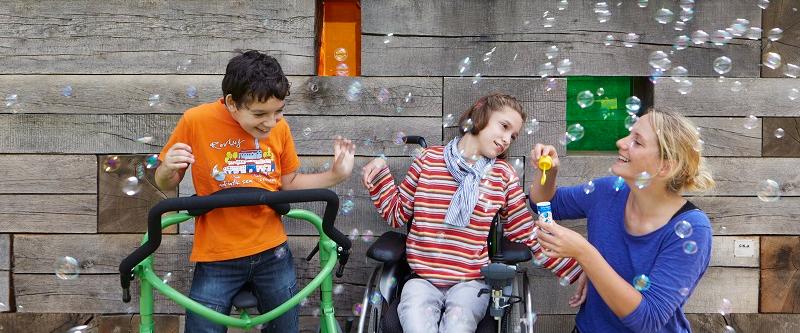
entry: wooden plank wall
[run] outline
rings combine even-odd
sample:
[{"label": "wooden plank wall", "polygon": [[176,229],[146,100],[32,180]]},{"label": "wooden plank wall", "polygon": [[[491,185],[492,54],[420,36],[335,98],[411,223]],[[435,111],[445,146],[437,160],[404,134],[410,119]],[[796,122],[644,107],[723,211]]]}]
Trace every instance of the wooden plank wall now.
[{"label": "wooden plank wall", "polygon": [[[570,1],[567,9],[559,12],[554,1],[466,1],[374,0],[362,2],[362,78],[315,77],[316,2],[312,0],[203,2],[181,1],[8,1],[0,5],[0,31],[7,37],[1,44],[0,96],[18,94],[19,102],[0,111],[0,280],[0,331],[60,332],[84,323],[101,332],[135,331],[138,298],[128,304],[121,303],[116,266],[137,245],[145,228],[145,212],[161,198],[194,194],[190,173],[175,192],[158,193],[148,182],[153,172],[145,170],[141,192],[134,196],[121,195],[119,180],[136,172],[145,155],[159,152],[184,109],[219,98],[223,68],[235,49],[259,48],[277,57],[293,86],[285,109],[305,172],[323,171],[331,162],[333,137],[341,134],[357,142],[357,156],[354,177],[333,188],[340,195],[353,191],[354,213],[337,218],[337,227],[345,233],[378,235],[390,229],[377,215],[360,181],[360,166],[384,153],[396,178],[404,176],[414,149],[392,143],[399,132],[425,136],[430,144],[442,144],[457,134],[457,128],[442,128],[442,118],[450,113],[457,118],[480,96],[497,91],[518,96],[528,116],[541,122],[540,131],[519,137],[509,155],[524,162],[532,143],[557,143],[566,126],[566,78],[559,75],[551,84],[537,74],[547,46],[557,45],[561,52],[554,62],[568,57],[574,65],[566,75],[650,76],[647,59],[652,50],[668,50],[678,34],[723,29],[738,17],[764,29],[785,28],[781,42],[735,38],[725,47],[695,45],[670,56],[674,64],[687,67],[694,91],[683,96],[673,81],[664,77],[655,86],[654,105],[677,109],[697,122],[718,187],[710,194],[685,193],[711,217],[714,235],[711,266],[685,308],[696,331],[721,331],[725,324],[717,311],[723,297],[733,301],[729,321],[741,332],[794,332],[799,330],[797,260],[800,211],[800,128],[796,102],[786,97],[798,81],[760,65],[763,52],[781,52],[785,62],[797,64],[799,27],[790,1],[773,1],[764,12],[749,0],[696,2],[695,16],[681,32],[655,22],[652,14],[661,7],[681,11],[673,1],[652,1],[643,10],[633,2],[611,3],[612,20],[598,23],[591,1]],[[565,303],[575,288],[559,286],[549,273],[528,265],[540,332],[570,332],[576,312]],[[172,274],[170,284],[186,293],[193,268],[188,260],[194,227],[188,222],[167,231],[155,261],[158,275]],[[370,243],[358,238],[344,277],[335,281],[346,291],[334,296],[337,314],[343,323],[359,300],[374,263],[363,255]],[[559,175],[561,185],[579,184],[607,174],[612,156],[573,154],[558,146],[564,162]],[[285,221],[301,285],[307,283],[318,271],[318,260],[303,260],[313,246],[317,232],[305,222]],[[159,332],[180,331],[184,311],[160,296],[155,299]],[[83,271],[76,280],[63,280],[53,277],[53,260],[68,255],[78,259]],[[755,195],[760,181],[769,178],[780,182],[783,192],[779,201],[762,203]],[[710,63],[721,54],[733,59],[733,70],[720,83]],[[316,298],[301,307],[302,331],[314,331]],[[735,256],[735,241],[753,241],[754,256]],[[364,87],[359,99],[351,102],[343,97],[355,80]],[[104,161],[118,155],[123,167],[112,173],[104,172]],[[634,48],[623,47],[620,41],[628,31],[641,35]],[[458,74],[458,62],[469,56],[473,64],[464,74]],[[585,233],[585,221],[562,221],[567,226]],[[748,115],[759,117],[753,130],[741,126]],[[544,11],[556,19],[552,28],[544,27]],[[617,40],[608,47],[602,41],[610,32]],[[72,97],[61,96],[65,85],[72,87]],[[523,183],[531,183],[530,168],[525,168]],[[156,93],[161,99],[152,107],[148,99]],[[786,130],[783,139],[774,136],[777,127]],[[299,205],[319,212],[321,204]],[[382,88],[389,92],[389,100],[381,98]],[[730,90],[737,80],[742,90]],[[491,61],[481,61],[492,50]]]}]

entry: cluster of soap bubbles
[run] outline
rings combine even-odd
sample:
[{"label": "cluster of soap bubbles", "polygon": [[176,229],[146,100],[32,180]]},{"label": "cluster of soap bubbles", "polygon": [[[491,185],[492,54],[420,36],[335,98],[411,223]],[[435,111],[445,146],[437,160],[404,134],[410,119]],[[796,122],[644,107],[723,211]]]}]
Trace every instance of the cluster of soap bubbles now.
[{"label": "cluster of soap bubbles", "polygon": [[[137,157],[130,160],[130,167],[134,175],[120,175],[121,180],[120,185],[121,191],[128,196],[133,196],[139,193],[142,188],[142,181],[146,175],[146,170],[151,170],[157,168],[160,162],[157,154],[150,154],[143,157]],[[101,165],[101,170],[107,173],[120,173],[123,163],[120,157],[115,155],[111,155],[104,158]],[[153,140],[149,136],[136,140],[147,144]]]}]

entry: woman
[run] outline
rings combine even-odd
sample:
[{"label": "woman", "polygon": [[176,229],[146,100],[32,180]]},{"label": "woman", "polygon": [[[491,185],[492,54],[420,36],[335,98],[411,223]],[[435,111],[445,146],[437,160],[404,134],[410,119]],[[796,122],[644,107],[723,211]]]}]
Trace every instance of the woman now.
[{"label": "woman", "polygon": [[[579,293],[569,301],[574,306],[586,298],[576,318],[576,332],[683,332],[692,331],[682,308],[710,263],[712,233],[707,215],[680,195],[682,191],[703,191],[714,187],[714,182],[700,154],[699,135],[694,125],[686,118],[676,113],[651,108],[632,128],[629,135],[617,141],[619,155],[610,170],[617,176],[594,179],[594,188],[579,186],[556,188],[555,182],[559,161],[554,146],[536,144],[530,155],[536,161],[543,156],[550,156],[554,161],[544,186],[535,181],[531,187],[531,199],[534,203],[551,201],[554,220],[587,218],[588,240],[570,229],[540,220],[535,224],[543,230],[538,236],[549,257],[574,257],[583,268],[584,274],[579,282]],[[541,178],[541,169],[536,172]]]}]

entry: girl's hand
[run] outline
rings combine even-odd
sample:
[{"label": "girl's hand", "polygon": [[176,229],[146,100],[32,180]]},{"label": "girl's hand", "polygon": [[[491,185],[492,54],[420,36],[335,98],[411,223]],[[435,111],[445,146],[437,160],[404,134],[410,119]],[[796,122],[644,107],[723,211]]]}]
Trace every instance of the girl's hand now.
[{"label": "girl's hand", "polygon": [[538,234],[538,240],[545,249],[545,254],[550,257],[560,258],[569,257],[576,259],[580,263],[583,255],[589,253],[588,248],[592,246],[585,238],[576,232],[555,223],[547,223],[540,219],[534,224],[540,228]]},{"label": "girl's hand", "polygon": [[386,167],[386,160],[380,157],[371,161],[366,165],[362,169],[363,176],[362,179],[362,184],[369,190],[371,190],[373,186],[372,183],[373,178],[377,175],[379,171]]},{"label": "girl's hand", "polygon": [[354,164],[354,160],[355,144],[348,139],[337,136],[336,135],[334,145],[334,160],[331,172],[338,178],[343,180],[349,177],[352,172]]},{"label": "girl's hand", "polygon": [[558,155],[555,147],[551,145],[545,145],[540,143],[536,143],[532,149],[530,154],[532,161],[533,166],[538,169],[538,163],[539,159],[543,156],[550,156],[552,159],[552,165],[551,169],[558,169],[559,164],[560,166]]},{"label": "girl's hand", "polygon": [[587,286],[588,280],[586,273],[582,272],[580,276],[576,282],[577,288],[574,295],[569,299],[569,306],[573,308],[577,308],[578,307],[585,302],[586,297],[588,288]]}]

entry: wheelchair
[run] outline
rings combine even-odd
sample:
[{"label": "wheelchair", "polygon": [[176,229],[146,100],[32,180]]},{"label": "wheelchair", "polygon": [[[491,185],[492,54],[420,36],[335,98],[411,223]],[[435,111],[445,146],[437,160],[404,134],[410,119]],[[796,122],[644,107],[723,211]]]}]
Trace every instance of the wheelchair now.
[{"label": "wheelchair", "polygon": [[[481,268],[481,273],[490,289],[481,290],[481,294],[489,293],[491,298],[484,318],[479,322],[476,332],[482,333],[533,332],[534,316],[527,272],[526,268],[518,265],[532,259],[531,250],[524,244],[509,241],[503,235],[503,224],[496,214],[487,240],[489,252],[490,264]],[[358,319],[357,333],[372,332],[380,332],[385,333],[402,332],[397,310],[403,286],[413,276],[405,255],[406,236],[413,221],[408,221],[406,233],[391,231],[384,233],[368,248],[367,257],[380,262],[369,275],[362,300],[363,309]],[[407,135],[404,139],[407,144],[418,144],[424,148],[428,147],[423,137]]]}]

